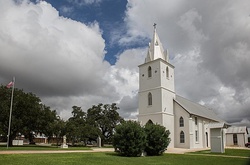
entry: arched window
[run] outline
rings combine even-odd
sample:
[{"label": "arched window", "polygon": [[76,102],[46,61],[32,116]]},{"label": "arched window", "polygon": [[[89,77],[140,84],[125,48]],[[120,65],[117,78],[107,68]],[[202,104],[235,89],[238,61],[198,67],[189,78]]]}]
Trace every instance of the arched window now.
[{"label": "arched window", "polygon": [[180,134],[180,143],[185,143],[185,135],[183,131],[181,131]]},{"label": "arched window", "polygon": [[148,77],[152,77],[152,70],[150,65],[148,68]]},{"label": "arched window", "polygon": [[150,118],[146,124],[154,124]]},{"label": "arched window", "polygon": [[166,78],[169,78],[169,69],[170,68],[166,67]]},{"label": "arched window", "polygon": [[183,117],[180,117],[179,121],[179,125],[180,127],[184,127],[184,121]]},{"label": "arched window", "polygon": [[150,93],[148,93],[148,104],[149,106],[152,105],[152,94]]}]

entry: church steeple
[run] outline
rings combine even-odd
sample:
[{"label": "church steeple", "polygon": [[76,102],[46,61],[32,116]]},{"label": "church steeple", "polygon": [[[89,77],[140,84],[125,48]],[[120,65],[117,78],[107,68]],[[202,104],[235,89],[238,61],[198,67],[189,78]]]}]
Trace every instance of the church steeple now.
[{"label": "church steeple", "polygon": [[155,123],[160,124],[169,129],[171,133],[170,136],[172,142],[170,143],[169,147],[174,147],[175,142],[174,141],[175,137],[174,128],[175,124],[174,115],[174,103],[173,99],[175,98],[174,73],[174,66],[168,62],[168,54],[164,50],[161,42],[156,31],[156,24],[154,24],[154,31],[152,40],[149,46],[146,59],[144,64],[139,65],[139,89],[138,94],[139,104],[138,108],[139,110],[138,119],[142,124],[146,124],[150,120]]},{"label": "church steeple", "polygon": [[160,58],[168,62],[169,61],[168,56],[168,55],[167,51],[164,51],[162,44],[156,31],[156,24],[152,25],[154,26],[154,32],[153,37],[151,41],[151,43],[149,43],[149,46],[147,56],[145,60],[145,63],[155,60]]}]

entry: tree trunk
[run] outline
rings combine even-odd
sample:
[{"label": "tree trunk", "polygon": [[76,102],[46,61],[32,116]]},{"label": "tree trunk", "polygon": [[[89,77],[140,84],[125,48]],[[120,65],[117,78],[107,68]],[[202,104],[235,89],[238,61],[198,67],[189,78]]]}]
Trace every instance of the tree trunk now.
[{"label": "tree trunk", "polygon": [[75,141],[73,137],[72,139],[72,146],[76,145],[75,144]]},{"label": "tree trunk", "polygon": [[51,140],[51,136],[49,136],[48,139],[48,144],[50,144]]},{"label": "tree trunk", "polygon": [[29,137],[29,144],[35,144],[34,139],[34,137],[33,132],[30,132],[29,135],[28,139]]}]

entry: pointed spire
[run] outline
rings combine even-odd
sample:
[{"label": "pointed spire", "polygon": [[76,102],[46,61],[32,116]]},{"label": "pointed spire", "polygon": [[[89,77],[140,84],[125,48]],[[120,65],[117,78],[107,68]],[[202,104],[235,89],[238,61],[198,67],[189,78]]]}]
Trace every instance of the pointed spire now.
[{"label": "pointed spire", "polygon": [[168,61],[168,59],[167,50],[165,53],[162,45],[162,44],[156,31],[156,23],[154,23],[154,32],[153,37],[151,43],[149,43],[149,46],[147,56],[145,60],[145,62],[147,62],[155,60],[159,58],[163,59],[164,60]]}]

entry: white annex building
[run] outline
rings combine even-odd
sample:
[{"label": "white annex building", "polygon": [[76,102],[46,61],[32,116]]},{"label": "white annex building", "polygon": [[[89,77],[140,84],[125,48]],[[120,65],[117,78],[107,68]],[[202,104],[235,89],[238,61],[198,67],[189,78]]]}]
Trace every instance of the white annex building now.
[{"label": "white annex building", "polygon": [[147,56],[143,65],[139,65],[139,108],[138,121],[145,125],[150,119],[153,123],[157,123],[167,128],[170,132],[171,143],[169,144],[169,148],[203,148],[210,147],[210,138],[211,138],[209,125],[213,123],[224,122],[218,118],[214,112],[208,108],[188,100],[180,96],[175,93],[174,72],[174,66],[169,63],[169,57],[167,51],[165,51],[156,32],[156,28],[154,28],[154,32],[152,40],[149,46]]},{"label": "white annex building", "polygon": [[248,141],[248,134],[249,134],[248,130],[246,126],[237,126],[239,127],[234,126],[229,128],[226,131],[226,146],[234,146],[245,147],[245,145]]}]

